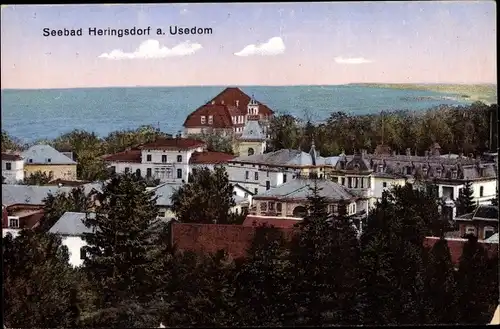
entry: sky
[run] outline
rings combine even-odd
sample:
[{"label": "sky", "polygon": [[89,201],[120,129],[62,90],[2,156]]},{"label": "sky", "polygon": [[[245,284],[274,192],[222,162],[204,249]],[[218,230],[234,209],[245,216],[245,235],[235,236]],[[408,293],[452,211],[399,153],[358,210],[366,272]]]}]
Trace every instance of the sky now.
[{"label": "sky", "polygon": [[[99,5],[1,5],[1,88],[34,89],[123,86],[271,85],[329,85],[355,83],[496,83],[496,4],[492,1],[407,2],[261,3]],[[150,28],[150,35],[103,36],[89,35],[89,28],[108,29]],[[173,35],[168,31],[175,26],[186,28],[210,28],[212,34]],[[81,29],[82,36],[44,36],[43,29]]]}]

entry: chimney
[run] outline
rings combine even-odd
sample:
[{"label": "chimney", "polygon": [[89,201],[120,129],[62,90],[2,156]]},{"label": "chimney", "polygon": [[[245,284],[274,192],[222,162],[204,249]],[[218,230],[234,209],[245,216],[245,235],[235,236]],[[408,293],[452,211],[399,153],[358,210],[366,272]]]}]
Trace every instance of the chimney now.
[{"label": "chimney", "polygon": [[236,107],[239,107],[239,100],[236,100],[235,103],[236,103]]},{"label": "chimney", "polygon": [[215,101],[212,101],[211,104],[214,105],[215,103]]},{"label": "chimney", "polygon": [[406,149],[406,154],[407,156],[411,156],[411,149],[409,148]]},{"label": "chimney", "polygon": [[224,100],[223,101],[222,99],[221,104],[224,105]]}]

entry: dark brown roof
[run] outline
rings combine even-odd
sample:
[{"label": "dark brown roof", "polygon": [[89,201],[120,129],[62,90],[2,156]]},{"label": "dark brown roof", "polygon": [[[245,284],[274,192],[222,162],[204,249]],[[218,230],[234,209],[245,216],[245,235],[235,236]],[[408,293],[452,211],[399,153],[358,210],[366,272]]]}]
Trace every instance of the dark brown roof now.
[{"label": "dark brown roof", "polygon": [[225,163],[235,158],[235,156],[231,154],[221,152],[217,152],[206,151],[202,152],[194,152],[191,157],[189,161],[190,164],[214,164]]},{"label": "dark brown roof", "polygon": [[[251,101],[251,97],[244,93],[241,89],[233,87],[229,87],[225,89],[211,100],[194,111],[188,116],[184,123],[184,127],[199,127],[228,128],[232,127],[243,126],[243,124],[232,124],[231,116],[246,115],[248,103]],[[274,113],[268,106],[257,101],[259,105],[259,113],[265,116],[270,116]],[[213,124],[209,126],[208,121],[208,115],[213,115]],[[200,116],[207,116],[206,123],[202,126]]]},{"label": "dark brown roof", "polygon": [[20,156],[21,155],[10,153],[2,153],[1,156],[1,160],[8,161],[16,161],[24,159]]},{"label": "dark brown roof", "polygon": [[109,155],[102,156],[104,161],[115,162],[139,163],[141,163],[141,150],[135,149],[131,150],[128,150]]},{"label": "dark brown roof", "polygon": [[146,143],[139,146],[138,149],[143,150],[141,149],[164,150],[188,150],[195,149],[201,147],[205,147],[206,143],[202,141],[193,139],[185,138],[162,138],[150,143]]},{"label": "dark brown roof", "polygon": [[250,215],[248,215],[242,225],[249,227],[257,227],[265,225],[278,228],[292,228],[300,222],[298,220],[284,219],[280,217],[265,217]]}]

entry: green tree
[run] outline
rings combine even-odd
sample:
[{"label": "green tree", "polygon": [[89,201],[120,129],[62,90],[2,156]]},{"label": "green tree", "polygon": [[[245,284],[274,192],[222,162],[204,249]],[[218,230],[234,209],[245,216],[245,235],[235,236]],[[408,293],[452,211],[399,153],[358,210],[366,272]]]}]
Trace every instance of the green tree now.
[{"label": "green tree", "polygon": [[[97,303],[97,308],[101,311],[92,318],[88,319],[89,323],[101,326],[118,326],[131,319],[126,314],[130,311],[130,307],[143,307],[154,298],[157,287],[155,262],[158,255],[157,241],[153,229],[159,224],[156,218],[157,212],[153,193],[146,190],[146,184],[142,179],[133,174],[124,174],[113,178],[103,187],[102,192],[98,194],[95,209],[95,216],[88,216],[84,221],[86,226],[92,228],[94,233],[85,233],[83,239],[88,245],[82,248],[86,254],[84,262],[84,268],[94,286],[100,293],[101,298]],[[137,323],[148,319],[136,318],[132,323]],[[148,322],[141,325],[147,326]]]},{"label": "green tree", "polygon": [[292,307],[297,310],[291,319],[286,319],[286,325],[294,325],[353,324],[360,320],[357,305],[357,272],[359,248],[355,232],[347,217],[341,216],[332,218],[328,212],[328,201],[322,196],[318,180],[314,179],[308,198],[307,215],[301,223],[299,231],[291,241],[290,258],[293,277],[291,292]]},{"label": "green tree", "polygon": [[171,197],[172,203],[172,209],[179,221],[189,223],[210,223],[227,224],[236,222],[236,216],[231,213],[231,208],[235,206],[235,202],[233,198],[233,193],[234,189],[223,166],[217,166],[213,171],[205,167],[194,170],[190,177],[189,182],[178,188]]},{"label": "green tree", "polygon": [[76,327],[79,316],[79,302],[77,296],[77,289],[74,278],[74,271],[68,263],[69,259],[67,247],[61,246],[61,240],[53,235],[36,233],[31,230],[22,230],[17,238],[13,238],[9,233],[3,240],[3,286],[4,308],[4,323],[7,327],[22,328],[61,328]]},{"label": "green tree", "polygon": [[[477,241],[477,237],[470,235],[468,240],[464,245],[459,264],[458,275],[459,296],[458,299],[460,317],[459,318],[461,324],[483,324],[488,323],[491,319],[490,307],[491,299],[487,297],[491,295],[491,285],[485,277],[488,270],[488,256],[486,251],[482,245]],[[487,278],[492,280],[492,277]],[[498,292],[498,285],[496,291]]]},{"label": "green tree", "polygon": [[235,299],[238,303],[238,310],[239,318],[234,325],[243,326],[284,326],[286,315],[290,316],[296,310],[289,308],[291,275],[288,260],[288,246],[282,231],[273,227],[261,226],[256,229],[254,238],[248,252],[248,256],[238,268],[237,277],[235,281]]},{"label": "green tree", "polygon": [[53,180],[53,176],[44,172],[40,171],[36,171],[36,172],[30,174],[24,177],[23,184],[26,185],[45,185],[49,183],[49,182]]},{"label": "green tree", "polygon": [[443,237],[440,240],[436,242],[430,251],[427,263],[426,278],[426,291],[428,302],[431,307],[431,312],[429,315],[428,323],[433,324],[457,324],[459,319],[458,312],[457,293],[458,289],[455,272],[447,242]]},{"label": "green tree", "polygon": [[461,215],[471,213],[475,211],[476,205],[473,200],[473,192],[472,183],[468,181],[467,181],[462,189],[460,190],[459,195],[457,199],[456,206],[457,215]]},{"label": "green tree", "polygon": [[425,265],[426,251],[423,245],[424,238],[431,231],[432,223],[440,218],[436,201],[424,191],[414,190],[411,186],[407,185],[403,187],[395,187],[389,191],[384,192],[381,200],[368,218],[367,223],[361,239],[361,275],[362,296],[360,300],[365,324],[387,325],[404,324],[419,324],[426,323],[429,314],[428,305],[425,300]]},{"label": "green tree", "polygon": [[207,150],[214,152],[221,152],[231,154],[233,154],[233,141],[231,137],[225,136],[219,133],[212,133],[192,134],[187,137],[203,141],[207,144]]},{"label": "green tree", "polygon": [[301,135],[299,132],[299,128],[297,124],[297,120],[291,115],[287,114],[281,114],[273,117],[270,122],[269,131],[271,136],[269,149],[274,151],[282,149],[299,149],[301,142]]},{"label": "green tree", "polygon": [[79,185],[79,187],[74,188],[68,193],[60,192],[54,195],[49,193],[46,198],[43,199],[44,205],[44,216],[36,229],[47,233],[53,225],[58,221],[65,212],[81,212],[85,213],[89,211],[92,204],[91,199],[91,195],[87,195],[83,187]]},{"label": "green tree", "polygon": [[2,130],[1,143],[1,150],[2,152],[11,151],[21,151],[24,149],[24,145],[18,140],[17,139],[12,137],[4,130]]}]

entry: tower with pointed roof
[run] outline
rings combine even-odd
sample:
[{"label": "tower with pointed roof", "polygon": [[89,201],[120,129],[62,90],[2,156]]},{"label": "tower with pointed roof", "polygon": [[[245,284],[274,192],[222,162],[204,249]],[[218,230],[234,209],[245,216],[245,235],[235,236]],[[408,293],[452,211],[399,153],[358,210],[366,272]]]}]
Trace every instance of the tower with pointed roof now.
[{"label": "tower with pointed roof", "polygon": [[[239,137],[237,141],[237,153],[241,156],[248,156],[258,154],[262,154],[265,152],[266,142],[266,136],[263,128],[257,118],[253,116],[249,116],[246,122],[242,133]],[[250,110],[250,103],[249,105],[249,112]]]},{"label": "tower with pointed roof", "polygon": [[259,116],[259,105],[254,96],[253,94],[247,106],[247,120],[252,117],[255,116]]}]

